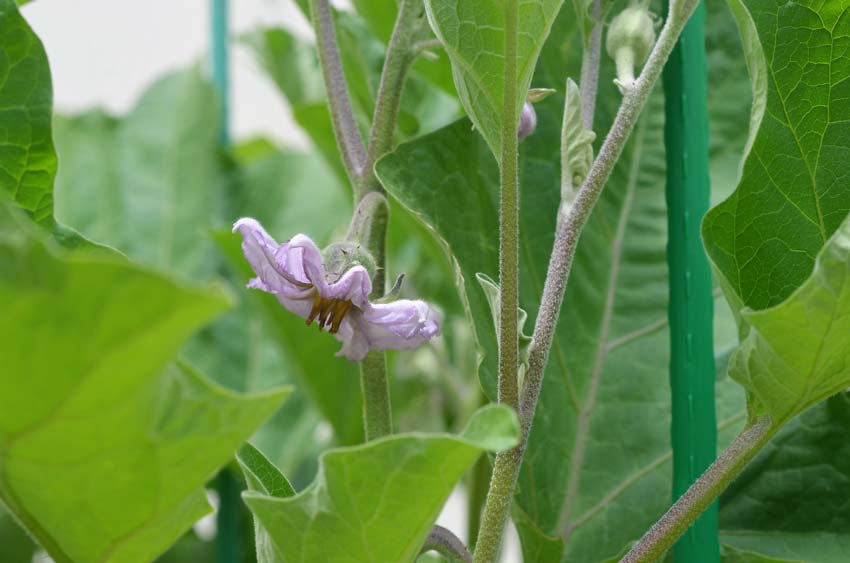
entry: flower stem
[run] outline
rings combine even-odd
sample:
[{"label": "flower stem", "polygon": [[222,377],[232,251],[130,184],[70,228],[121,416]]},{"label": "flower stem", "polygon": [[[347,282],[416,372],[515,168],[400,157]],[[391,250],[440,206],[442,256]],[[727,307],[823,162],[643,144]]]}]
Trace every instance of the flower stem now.
[{"label": "flower stem", "polygon": [[[496,561],[505,519],[509,510],[540,393],[542,379],[580,234],[584,227],[664,66],[684,26],[697,4],[692,0],[671,3],[669,15],[654,47],[639,77],[627,92],[613,124],[589,172],[568,212],[558,214],[556,234],[540,307],[534,330],[534,343],[530,351],[529,362],[519,406],[521,429],[520,444],[512,450],[498,454],[484,515],[479,546],[475,552],[475,563],[492,563]],[[502,327],[507,326],[503,317]],[[503,311],[508,308],[503,302]]]},{"label": "flower stem", "polygon": [[344,71],[342,66],[333,19],[332,10],[328,0],[310,0],[310,6],[320,62],[327,92],[334,133],[349,178],[353,185],[357,185],[363,173],[366,158],[366,154],[360,133],[354,118]]},{"label": "flower stem", "polygon": [[[369,227],[367,248],[377,263],[377,271],[373,280],[373,295],[382,296],[386,289],[386,236],[388,220],[388,209],[386,200],[382,194],[383,190],[374,173],[374,163],[391,149],[405,79],[414,55],[411,46],[415,38],[415,24],[422,11],[422,0],[401,0],[398,14],[388,47],[380,81],[370,134],[369,145],[360,175],[355,183],[355,201],[358,205],[351,227],[357,229],[357,225]],[[386,352],[371,352],[360,365],[365,435],[367,442],[392,433],[391,403],[387,369]]]},{"label": "flower stem", "polygon": [[392,421],[390,395],[386,365],[386,353],[381,351],[371,351],[360,364],[361,378],[361,387],[363,398],[363,410],[365,437],[367,442],[392,434]]},{"label": "flower stem", "polygon": [[357,184],[355,197],[357,201],[370,192],[383,190],[374,172],[375,161],[391,150],[404,84],[410,66],[417,54],[413,47],[416,37],[416,22],[423,14],[422,0],[401,0],[398,14],[388,46],[380,81],[372,123],[369,142],[361,181]]},{"label": "flower stem", "polygon": [[468,550],[459,539],[449,530],[441,526],[435,525],[429,534],[420,552],[420,555],[433,550],[447,558],[453,563],[472,563],[472,557]]},{"label": "flower stem", "polygon": [[[500,164],[500,295],[498,401],[517,409],[519,400],[518,383],[518,299],[519,277],[518,264],[519,242],[519,210],[518,143],[517,135],[519,112],[517,93],[518,0],[506,0],[504,4],[504,25],[505,35],[504,58],[504,80]],[[497,454],[474,554],[474,563],[490,563],[497,560],[511,501],[522,452],[517,448]]]},{"label": "flower stem", "polygon": [[711,466],[702,475],[671,507],[667,512],[620,561],[620,563],[650,563],[660,559],[666,552],[697,518],[719,495],[755,456],[778,429],[766,415],[756,420],[740,434]]}]

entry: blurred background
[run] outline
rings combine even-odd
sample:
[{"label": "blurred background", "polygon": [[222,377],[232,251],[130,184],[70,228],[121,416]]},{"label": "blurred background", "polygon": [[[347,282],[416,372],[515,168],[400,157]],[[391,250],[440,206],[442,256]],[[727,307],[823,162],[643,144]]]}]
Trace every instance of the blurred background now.
[{"label": "blurred background", "polygon": [[[314,478],[318,453],[331,446],[356,443],[361,440],[359,390],[355,366],[332,357],[338,343],[303,330],[302,323],[283,314],[275,302],[241,291],[247,274],[228,225],[242,214],[258,217],[278,240],[306,231],[324,245],[346,228],[351,196],[331,139],[309,23],[293,0],[231,0],[229,10],[229,145],[221,145],[220,99],[211,83],[211,1],[205,0],[118,2],[111,0],[36,0],[21,10],[45,46],[52,71],[55,110],[54,137],[61,165],[55,189],[57,219],[96,241],[118,248],[136,260],[196,282],[226,279],[241,302],[236,309],[200,333],[185,347],[182,358],[219,383],[239,391],[259,390],[294,382],[299,390],[252,440],[301,490]],[[408,273],[406,293],[437,301],[447,314],[444,338],[393,363],[396,430],[457,431],[482,400],[475,376],[475,348],[453,280],[455,274],[435,238],[399,207],[390,228],[390,274]],[[369,117],[384,46],[346,2],[339,2],[338,26],[358,118]],[[253,563],[251,518],[237,499],[221,500],[212,481],[209,495],[216,508],[223,503],[239,513],[226,540],[239,542],[238,552],[222,557],[216,514],[199,522],[161,561]],[[409,82],[400,122],[400,140],[436,129],[460,116],[444,59],[421,74],[437,74],[435,81],[415,76]],[[481,483],[486,487],[486,465],[477,470],[479,479],[453,494],[438,522],[469,540],[468,503],[481,503]],[[0,512],[0,541],[3,563],[49,561],[5,515]],[[518,543],[512,529],[503,561],[520,561]]]}]

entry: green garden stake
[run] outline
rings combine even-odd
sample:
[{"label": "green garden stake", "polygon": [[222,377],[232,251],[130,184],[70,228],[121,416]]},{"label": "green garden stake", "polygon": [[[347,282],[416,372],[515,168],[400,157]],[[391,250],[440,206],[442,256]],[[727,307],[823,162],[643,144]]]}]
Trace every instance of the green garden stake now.
[{"label": "green garden stake", "polygon": [[[705,49],[705,5],[703,0],[688,23],[664,69],[663,80],[666,103],[665,137],[667,165],[667,195],[669,232],[668,253],[670,288],[669,312],[671,343],[671,359],[673,479],[673,497],[677,499],[714,460],[716,455],[715,370],[713,343],[713,320],[714,304],[711,272],[700,237],[700,223],[709,206],[710,196],[708,149],[708,127],[706,101],[707,73]],[[715,502],[694,524],[673,548],[674,563],[720,563],[718,510]]]},{"label": "green garden stake", "polygon": [[[216,563],[241,563],[241,520],[242,506],[240,485],[231,471],[225,468],[220,471],[215,481],[216,489],[219,496],[219,507],[216,519],[217,523],[216,550]],[[228,0],[211,0],[212,70],[212,77],[219,101],[220,147],[225,150],[229,145],[229,84],[228,31]]]}]

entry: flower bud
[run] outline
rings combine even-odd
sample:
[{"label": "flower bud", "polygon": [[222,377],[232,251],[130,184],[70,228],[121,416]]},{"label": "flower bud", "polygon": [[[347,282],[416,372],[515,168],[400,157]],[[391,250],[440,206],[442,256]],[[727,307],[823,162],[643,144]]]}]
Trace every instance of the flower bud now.
[{"label": "flower bud", "polygon": [[360,243],[352,241],[343,241],[330,244],[326,248],[322,250],[322,255],[327,277],[329,282],[333,282],[343,276],[347,271],[356,266],[363,266],[369,274],[370,279],[374,279],[375,274],[377,270],[376,261],[371,255]]},{"label": "flower bud", "polygon": [[621,12],[612,20],[608,33],[606,43],[607,52],[615,61],[617,69],[617,77],[614,82],[624,94],[631,89],[635,81],[634,70],[635,65],[643,65],[656,40],[655,27],[653,20],[646,6],[642,2],[632,4]]},{"label": "flower bud", "polygon": [[535,131],[537,124],[537,117],[534,109],[532,103],[526,101],[523,106],[520,120],[517,131],[517,137],[520,142]]}]

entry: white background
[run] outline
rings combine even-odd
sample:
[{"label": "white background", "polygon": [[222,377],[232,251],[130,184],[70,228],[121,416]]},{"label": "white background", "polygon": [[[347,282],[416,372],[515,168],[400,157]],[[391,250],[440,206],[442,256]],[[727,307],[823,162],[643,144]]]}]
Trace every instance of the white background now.
[{"label": "white background", "polygon": [[[206,0],[36,0],[23,7],[23,13],[44,44],[50,61],[56,111],[63,113],[74,113],[100,106],[119,116],[132,107],[144,89],[164,73],[198,62],[209,68],[210,2]],[[264,134],[280,145],[308,147],[305,136],[296,129],[287,105],[244,48],[232,40],[230,54],[231,131],[234,140]],[[264,25],[281,25],[306,38],[313,38],[307,23],[291,0],[230,0],[230,35],[235,36]],[[463,491],[457,491],[449,500],[438,522],[466,540],[466,506]],[[503,558],[504,563],[521,562],[516,534],[511,530]],[[208,531],[214,520],[207,519],[200,527]]]}]

